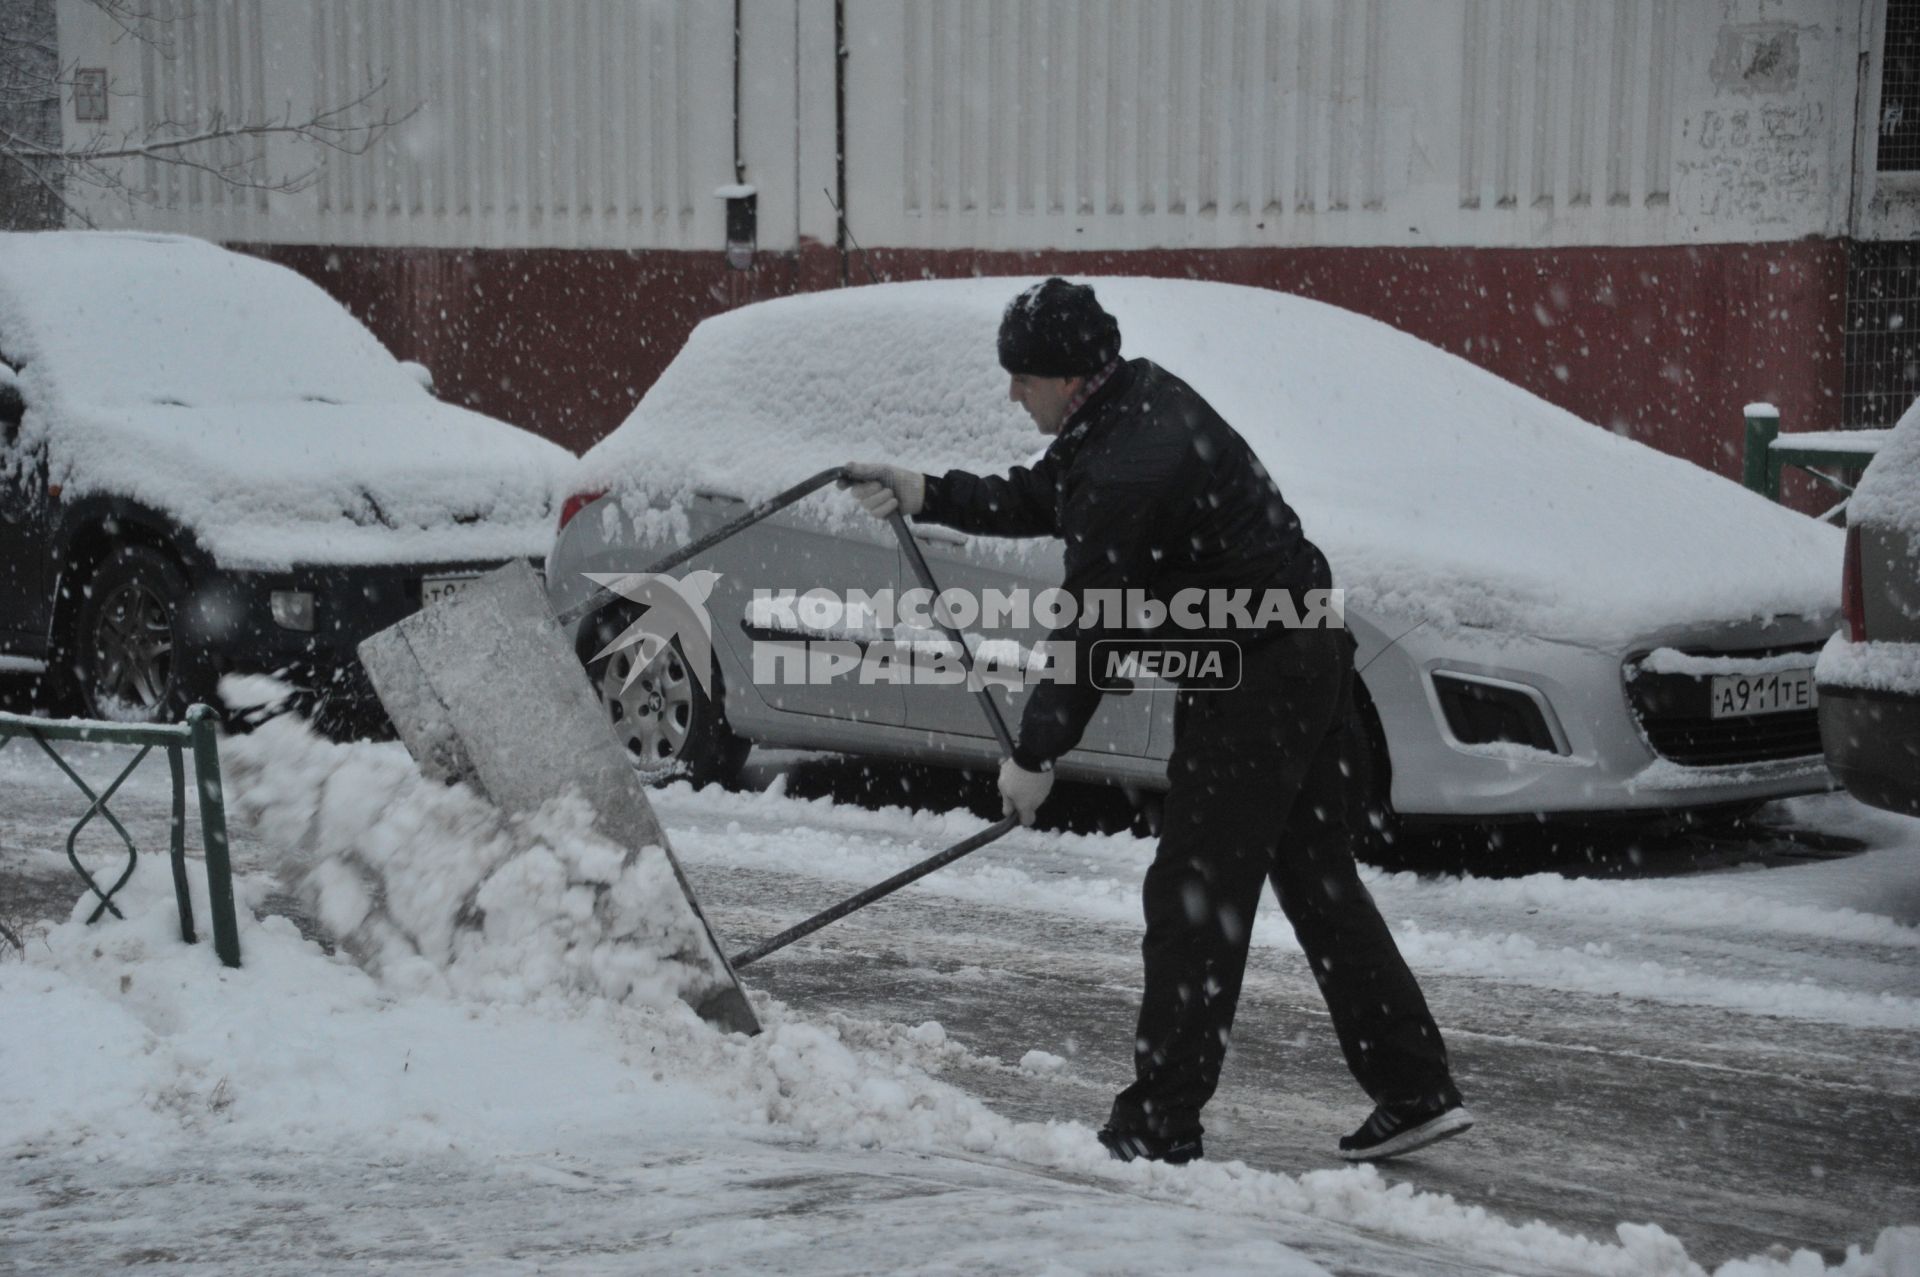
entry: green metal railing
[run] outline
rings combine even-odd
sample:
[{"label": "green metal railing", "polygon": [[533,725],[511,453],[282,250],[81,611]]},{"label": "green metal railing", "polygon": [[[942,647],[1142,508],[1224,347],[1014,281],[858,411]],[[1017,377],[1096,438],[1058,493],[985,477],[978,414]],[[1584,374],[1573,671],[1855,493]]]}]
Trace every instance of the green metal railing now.
[{"label": "green metal railing", "polygon": [[[241,965],[216,735],[217,716],[212,708],[196,703],[180,724],[125,724],[85,720],[50,720],[0,713],[0,749],[19,736],[34,740],[91,802],[66,839],[67,859],[99,902],[86,921],[91,925],[109,911],[117,918],[125,917],[112,899],[132,876],[138,855],[132,838],[107,804],[154,748],[165,749],[173,779],[170,836],[171,865],[183,940],[190,944],[197,942],[185,857],[185,796],[184,755],[193,755],[215,951],[228,968]],[[54,740],[139,746],[139,751],[102,792],[96,793],[53,746]],[[76,845],[81,833],[98,816],[103,817],[125,845],[128,862],[116,881],[105,890],[78,858]]]},{"label": "green metal railing", "polygon": [[1820,483],[1842,494],[1842,501],[1819,517],[1827,521],[1844,514],[1846,497],[1850,497],[1859,474],[1873,458],[1888,430],[1855,430],[1781,436],[1779,412],[1766,405],[1750,405],[1745,414],[1746,431],[1743,482],[1750,489],[1776,502],[1780,499],[1783,474],[1787,468],[1798,469]]}]

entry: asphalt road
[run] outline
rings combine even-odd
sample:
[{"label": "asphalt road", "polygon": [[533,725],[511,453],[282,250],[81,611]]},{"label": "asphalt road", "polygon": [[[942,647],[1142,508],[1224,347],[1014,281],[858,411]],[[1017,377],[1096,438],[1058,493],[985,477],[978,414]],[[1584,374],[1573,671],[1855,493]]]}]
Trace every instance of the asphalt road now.
[{"label": "asphalt road", "polygon": [[[1869,1243],[1883,1226],[1920,1219],[1920,1044],[1913,1034],[1427,974],[1422,981],[1479,1125],[1471,1134],[1391,1164],[1391,1177],[1523,1220],[1608,1239],[1619,1222],[1655,1222],[1678,1237],[1707,1266],[1784,1245],[1840,1258],[1848,1244]],[[1138,978],[1137,929],[1060,918],[1038,928],[1031,911],[901,894],[753,967],[748,981],[797,1007],[875,1023],[938,1020],[950,1036],[1001,1062],[960,1069],[953,1079],[1016,1119],[1100,1121],[1114,1092],[1129,1079]],[[1250,964],[1222,1090],[1207,1112],[1209,1156],[1292,1174],[1340,1165],[1334,1141],[1364,1118],[1369,1105],[1346,1071],[1318,991],[1301,961],[1261,961]],[[1556,870],[1616,878],[1655,878],[1844,856],[1859,845],[1816,830],[1764,825],[1660,838],[1572,837],[1500,860],[1500,872]],[[822,884],[785,874],[708,870],[693,862],[688,870],[716,927],[732,935],[768,935],[822,903]],[[1009,1066],[1034,1047],[1068,1057],[1068,1067],[1038,1076]],[[1910,953],[1885,957],[1908,965],[1909,991],[1920,991]]]}]

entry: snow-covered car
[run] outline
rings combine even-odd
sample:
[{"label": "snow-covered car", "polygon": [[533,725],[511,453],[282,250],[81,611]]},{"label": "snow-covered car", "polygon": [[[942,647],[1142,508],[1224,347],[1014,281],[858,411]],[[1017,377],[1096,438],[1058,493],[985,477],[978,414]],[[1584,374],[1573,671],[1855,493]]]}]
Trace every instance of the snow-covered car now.
[{"label": "snow-covered car", "polygon": [[[1450,354],[1368,318],[1291,295],[1216,283],[1117,278],[1091,280],[1121,326],[1126,357],[1146,356],[1191,382],[1249,440],[1332,563],[1356,640],[1376,808],[1382,819],[1469,820],[1741,810],[1773,797],[1827,788],[1810,681],[1814,662],[1837,617],[1839,533],[1688,463],[1597,428]],[[579,460],[547,567],[552,600],[570,606],[593,588],[585,573],[626,572],[810,473],[852,458],[994,473],[1031,459],[1045,442],[1009,400],[994,341],[1003,305],[1030,280],[1007,278],[879,285],[759,303],[706,321],[624,424]],[[846,494],[822,491],[699,561],[722,574],[709,597],[717,678],[710,698],[675,653],[631,681],[629,648],[589,665],[618,729],[643,765],[677,761],[696,777],[723,778],[741,764],[747,741],[985,767],[999,752],[971,696],[957,686],[853,680],[802,686],[761,658],[769,642],[887,639],[858,617],[787,606],[788,592],[869,590],[911,581],[889,529],[868,519]],[[1163,788],[1172,735],[1172,688],[1148,679],[1108,697],[1061,773],[1148,790]],[[943,589],[1043,588],[1062,579],[1060,543],[971,537],[927,525],[914,531]],[[595,657],[625,612],[576,636],[582,659]],[[1038,622],[1021,633],[986,635],[1033,644],[1046,632]]]},{"label": "snow-covered car", "polygon": [[1846,627],[1830,640],[1817,665],[1820,725],[1829,766],[1851,794],[1872,805],[1920,816],[1920,400],[1899,421],[1864,474],[1848,505],[1842,594]]},{"label": "snow-covered car", "polygon": [[185,237],[52,231],[0,237],[0,668],[45,671],[93,717],[169,718],[193,700],[211,700],[221,671],[279,671],[347,713],[372,702],[353,651],[355,643],[468,576],[514,557],[538,558],[550,543],[557,484],[574,458],[565,449],[513,426],[435,399],[420,366],[402,364],[320,288],[287,269]]}]

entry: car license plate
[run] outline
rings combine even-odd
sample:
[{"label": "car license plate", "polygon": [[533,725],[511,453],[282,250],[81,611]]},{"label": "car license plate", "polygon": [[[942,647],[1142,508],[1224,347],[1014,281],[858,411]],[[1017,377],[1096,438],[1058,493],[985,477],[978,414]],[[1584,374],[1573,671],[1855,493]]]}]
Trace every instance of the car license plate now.
[{"label": "car license plate", "polygon": [[1730,717],[1764,715],[1817,708],[1817,698],[1813,670],[1808,668],[1749,675],[1721,675],[1713,677],[1711,687],[1711,716],[1716,719]]},{"label": "car license plate", "polygon": [[465,589],[478,578],[479,573],[466,575],[426,577],[421,580],[421,599],[423,607],[446,600]]}]

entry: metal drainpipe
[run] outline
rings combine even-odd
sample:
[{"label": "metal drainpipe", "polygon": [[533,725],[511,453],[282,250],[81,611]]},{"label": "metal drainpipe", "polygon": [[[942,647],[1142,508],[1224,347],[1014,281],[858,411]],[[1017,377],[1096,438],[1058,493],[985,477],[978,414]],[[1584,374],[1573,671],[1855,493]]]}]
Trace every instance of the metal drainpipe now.
[{"label": "metal drainpipe", "polygon": [[846,39],[845,0],[835,0],[834,59],[835,63],[836,175],[836,192],[837,214],[836,243],[840,267],[840,285],[845,288],[849,283],[849,267],[847,221],[846,92]]},{"label": "metal drainpipe", "polygon": [[734,0],[733,12],[732,117],[732,147],[735,184],[745,184],[745,164],[742,156],[741,135],[742,100],[741,93],[742,51],[742,12],[743,0]]}]

